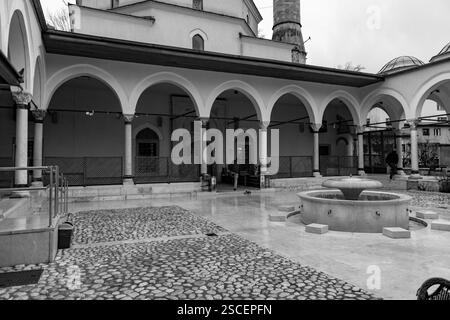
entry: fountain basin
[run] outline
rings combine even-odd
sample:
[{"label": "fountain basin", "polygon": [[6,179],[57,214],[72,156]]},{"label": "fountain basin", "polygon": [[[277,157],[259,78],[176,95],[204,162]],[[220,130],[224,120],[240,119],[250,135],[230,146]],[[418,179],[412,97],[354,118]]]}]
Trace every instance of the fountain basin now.
[{"label": "fountain basin", "polygon": [[346,200],[340,190],[319,190],[303,192],[298,194],[301,201],[302,214],[301,216],[302,222],[307,225],[314,223],[328,225],[330,230],[335,231],[362,233],[382,233],[384,227],[397,227],[409,229],[409,205],[412,199],[410,196],[383,192],[370,191],[366,191],[361,194],[358,200]]}]

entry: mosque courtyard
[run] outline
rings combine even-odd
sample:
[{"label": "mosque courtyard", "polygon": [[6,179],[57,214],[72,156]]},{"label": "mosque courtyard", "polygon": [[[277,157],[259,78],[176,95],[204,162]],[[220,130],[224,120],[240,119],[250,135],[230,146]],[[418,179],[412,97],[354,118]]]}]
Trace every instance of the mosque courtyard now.
[{"label": "mosque courtyard", "polygon": [[[16,271],[40,269],[44,270],[38,283],[34,285],[0,288],[0,299],[83,299],[106,299],[231,300],[240,299],[261,300],[348,299],[415,299],[416,291],[424,281],[432,277],[450,278],[450,254],[447,246],[450,234],[417,225],[411,225],[412,239],[394,240],[379,234],[358,234],[335,232],[319,235],[307,234],[297,215],[284,222],[270,222],[267,216],[281,205],[299,205],[295,191],[278,192],[228,193],[200,197],[115,202],[75,203],[71,205],[71,220],[75,226],[72,249],[59,251],[55,262],[48,265],[19,266],[0,269],[0,273]],[[413,200],[412,209],[428,208],[438,211],[443,219],[450,219],[450,195],[412,191]],[[378,278],[373,282],[374,269]]]}]

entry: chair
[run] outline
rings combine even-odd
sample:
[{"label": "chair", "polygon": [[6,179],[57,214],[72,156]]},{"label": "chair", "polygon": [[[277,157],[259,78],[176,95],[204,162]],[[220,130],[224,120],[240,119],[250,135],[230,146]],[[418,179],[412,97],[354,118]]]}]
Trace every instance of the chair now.
[{"label": "chair", "polygon": [[[420,288],[417,292],[417,300],[450,300],[450,281],[440,278],[433,278],[426,281]],[[429,290],[434,286],[438,287],[430,293]]]}]

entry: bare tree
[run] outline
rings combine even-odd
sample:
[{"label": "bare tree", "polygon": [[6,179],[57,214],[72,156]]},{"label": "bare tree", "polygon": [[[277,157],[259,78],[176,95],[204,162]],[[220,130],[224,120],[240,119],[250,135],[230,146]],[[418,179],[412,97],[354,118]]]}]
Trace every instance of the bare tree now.
[{"label": "bare tree", "polygon": [[354,66],[352,62],[347,62],[344,66],[340,65],[337,66],[338,69],[346,70],[347,71],[353,71],[360,72],[366,69],[365,67],[359,64],[359,65]]},{"label": "bare tree", "polygon": [[57,30],[66,31],[71,31],[71,27],[68,14],[65,9],[59,9],[61,10],[51,12],[47,10],[47,24]]}]

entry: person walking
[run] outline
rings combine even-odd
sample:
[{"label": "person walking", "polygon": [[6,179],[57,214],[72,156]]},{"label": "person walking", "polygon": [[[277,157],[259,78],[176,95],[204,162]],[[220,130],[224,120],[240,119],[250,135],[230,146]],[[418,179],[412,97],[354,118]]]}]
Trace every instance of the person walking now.
[{"label": "person walking", "polygon": [[399,157],[395,149],[393,149],[388,155],[386,158],[386,162],[390,168],[390,180],[392,181],[394,176],[398,173],[397,172]]}]

